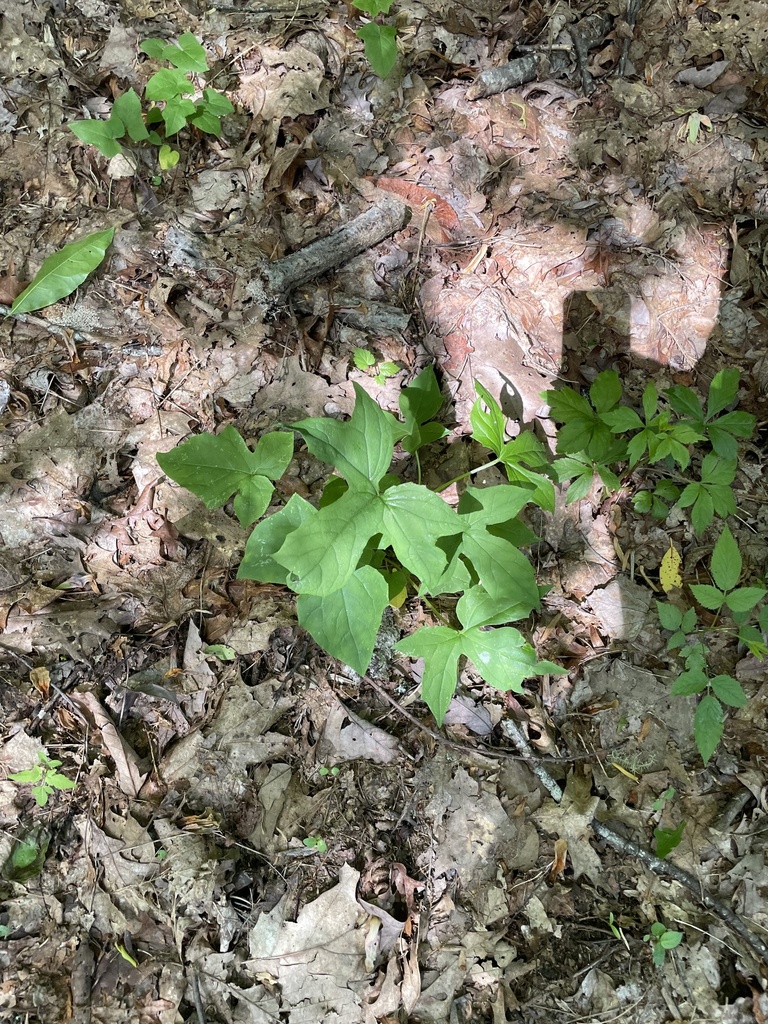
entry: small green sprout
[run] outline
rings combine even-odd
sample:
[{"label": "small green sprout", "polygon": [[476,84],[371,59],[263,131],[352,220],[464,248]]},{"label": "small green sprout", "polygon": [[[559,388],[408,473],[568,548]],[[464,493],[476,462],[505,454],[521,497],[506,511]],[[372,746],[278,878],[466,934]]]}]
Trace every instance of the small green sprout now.
[{"label": "small green sprout", "polygon": [[327,844],[323,838],[319,836],[309,836],[303,840],[303,845],[309,849],[313,849],[322,854],[327,852]]},{"label": "small green sprout", "polygon": [[57,790],[66,790],[73,789],[77,783],[55,770],[63,763],[58,760],[49,758],[46,752],[42,751],[38,755],[40,763],[33,768],[8,775],[8,779],[21,784],[31,784],[33,797],[39,806],[45,806],[50,796]]},{"label": "small green sprout", "polygon": [[376,357],[368,350],[360,348],[355,348],[353,358],[356,367],[360,370],[365,372],[372,371],[375,382],[381,387],[386,381],[386,380],[400,372],[400,368],[394,362],[388,361],[377,363]]},{"label": "small green sprout", "polygon": [[651,927],[651,931],[643,936],[643,941],[650,943],[652,950],[653,962],[657,967],[662,965],[667,951],[676,948],[682,941],[684,936],[682,932],[668,929],[662,922],[655,922]]}]

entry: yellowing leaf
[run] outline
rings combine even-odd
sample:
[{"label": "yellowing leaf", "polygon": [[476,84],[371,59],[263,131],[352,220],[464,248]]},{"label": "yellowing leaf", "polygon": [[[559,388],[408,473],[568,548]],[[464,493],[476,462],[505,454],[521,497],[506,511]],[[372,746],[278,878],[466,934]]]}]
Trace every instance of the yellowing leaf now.
[{"label": "yellowing leaf", "polygon": [[682,588],[683,582],[681,573],[682,567],[682,558],[680,554],[671,543],[670,547],[663,557],[660,568],[660,584],[665,593],[669,593],[671,590]]}]

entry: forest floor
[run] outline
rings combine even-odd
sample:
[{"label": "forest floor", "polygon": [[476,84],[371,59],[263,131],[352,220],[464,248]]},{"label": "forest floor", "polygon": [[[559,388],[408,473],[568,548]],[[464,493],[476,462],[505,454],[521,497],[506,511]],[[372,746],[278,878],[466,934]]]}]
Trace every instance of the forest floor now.
[{"label": "forest floor", "polygon": [[[730,527],[743,557],[742,583],[760,586],[768,570],[765,437],[768,420],[768,3],[755,0],[404,1],[382,20],[397,27],[398,62],[385,80],[372,73],[356,30],[366,18],[351,6],[306,0],[205,10],[201,4],[103,0],[46,5],[18,0],[0,18],[1,303],[8,307],[53,251],[93,232],[116,228],[105,262],[76,294],[26,316],[3,318],[0,348],[0,1019],[18,1024],[289,1024],[703,1021],[764,1023],[768,966],[758,950],[768,935],[766,665],[730,634],[707,634],[712,664],[742,684],[748,703],[726,709],[724,737],[705,766],[693,740],[695,698],[669,695],[680,665],[656,614],[662,559],[671,546],[683,556],[678,600],[691,605],[689,586],[706,583],[721,519],[697,536],[685,508],[658,519],[631,504],[642,479],[624,467],[621,490],[609,494],[597,477],[580,499],[527,519],[540,539],[528,550],[546,594],[527,631],[539,654],[569,671],[531,681],[516,696],[487,687],[468,664],[440,730],[420,697],[418,665],[384,651],[366,679],[330,658],[298,627],[289,590],[236,577],[247,535],[228,510],[211,510],[163,475],[155,458],[194,434],[233,424],[251,444],[276,424],[352,412],[355,383],[394,413],[401,387],[433,363],[445,395],[447,436],[422,454],[426,483],[438,488],[488,459],[469,434],[476,379],[502,400],[511,432],[530,428],[554,447],[556,432],[540,393],[561,384],[586,392],[600,370],[618,370],[628,402],[638,408],[646,384],[687,386],[704,399],[718,370],[739,369],[738,408],[756,416],[757,431],[740,445]],[[205,45],[214,86],[234,102],[218,137],[185,128],[175,139],[179,164],[162,172],[151,144],[107,159],[69,130],[73,121],[104,118],[129,85],[139,93],[158,64],[138,53],[141,41],[191,33]],[[264,308],[253,285],[257,266],[299,250],[393,195],[412,212],[409,223],[369,250]],[[317,498],[329,471],[298,444],[284,492]],[[44,752],[75,785],[52,791],[44,805],[13,774],[33,769]],[[514,720],[566,795],[558,804],[511,742],[505,721]],[[681,838],[666,860],[696,880],[695,892],[651,868],[657,828]],[[493,95],[480,74],[516,61],[536,75]],[[656,922],[684,936],[656,965],[647,936]],[[386,616],[391,641],[407,631],[416,613],[412,602]],[[736,914],[756,943],[738,934],[714,905]],[[604,840],[594,820],[630,842],[624,851]],[[359,369],[355,349],[373,352],[376,368]],[[503,482],[496,468],[475,483]]]}]

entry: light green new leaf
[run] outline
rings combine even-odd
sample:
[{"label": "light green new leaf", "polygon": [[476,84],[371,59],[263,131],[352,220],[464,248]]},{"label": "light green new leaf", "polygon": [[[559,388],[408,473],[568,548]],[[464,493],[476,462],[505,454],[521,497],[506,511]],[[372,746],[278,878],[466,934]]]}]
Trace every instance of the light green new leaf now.
[{"label": "light green new leaf", "polygon": [[147,55],[156,59],[163,59],[164,52],[168,44],[163,39],[157,38],[150,38],[140,43],[139,50]]},{"label": "light green new leaf", "polygon": [[384,611],[389,601],[389,588],[385,578],[375,569],[368,565],[358,568],[340,589],[327,596],[300,595],[297,602],[297,611],[299,623],[327,653],[343,662],[360,675],[364,675],[369,666]]},{"label": "light green new leaf", "polygon": [[657,613],[661,624],[663,628],[673,631],[679,629],[682,623],[683,618],[683,614],[681,610],[672,604],[656,601]]},{"label": "light green new leaf", "polygon": [[158,453],[157,460],[163,470],[169,477],[195,494],[211,509],[223,506],[236,491],[243,493],[234,506],[243,526],[248,526],[265,512],[274,488],[271,481],[279,479],[285,471],[293,454],[293,436],[286,432],[273,432],[262,437],[252,453],[234,426],[228,425],[220,434],[195,436],[167,453]]},{"label": "light green new leaf", "polygon": [[364,41],[366,56],[373,69],[380,78],[386,78],[392,70],[397,60],[397,49],[396,40],[397,30],[395,26],[387,25],[381,25],[371,22],[358,29],[356,34]]},{"label": "light green new leaf", "polygon": [[134,89],[130,88],[114,101],[112,112],[112,116],[117,118],[125,126],[125,130],[134,142],[139,142],[148,139],[149,133],[143,119],[140,99]]},{"label": "light green new leaf", "polygon": [[506,442],[505,427],[506,419],[498,403],[489,392],[479,381],[475,380],[474,384],[479,398],[473,405],[470,416],[473,437],[477,442],[500,456]]},{"label": "light green new leaf", "polygon": [[422,696],[432,712],[439,726],[442,722],[456,688],[458,663],[462,650],[461,634],[457,631],[443,626],[421,628],[415,635],[402,639],[394,648],[409,657],[424,659],[424,672],[422,678]]},{"label": "light green new leaf", "polygon": [[675,829],[668,829],[654,828],[654,834],[656,841],[656,853],[659,858],[663,859],[674,849],[680,844],[686,823],[684,819]]},{"label": "light green new leaf", "polygon": [[743,707],[748,703],[748,699],[740,683],[733,677],[726,675],[718,675],[710,680],[713,692],[721,702],[733,707]]},{"label": "light green new leaf", "polygon": [[11,314],[27,313],[50,305],[71,294],[102,262],[116,230],[111,228],[104,231],[95,232],[76,242],[70,243],[46,259],[32,282],[16,299],[11,307]]},{"label": "light green new leaf", "polygon": [[72,122],[69,127],[76,136],[85,144],[92,145],[108,160],[122,152],[122,146],[116,140],[125,134],[125,128],[122,122],[116,115],[105,121],[94,119]]},{"label": "light green new leaf", "polygon": [[376,493],[349,490],[332,504],[319,510],[316,516],[301,525],[289,535],[275,556],[275,560],[290,570],[295,578],[288,583],[296,593],[307,593],[320,597],[328,595],[343,587],[353,573],[370,538],[383,531],[383,501]]},{"label": "light green new leaf", "polygon": [[311,453],[334,468],[355,488],[373,492],[390,467],[394,448],[394,438],[401,433],[401,424],[390,414],[383,411],[358,384],[354,384],[356,401],[353,413],[348,423],[329,418],[312,418],[303,420],[292,425],[304,438]]},{"label": "light green new leaf", "polygon": [[144,94],[146,99],[153,101],[170,100],[177,96],[189,94],[195,91],[193,85],[183,71],[176,69],[161,69],[152,76],[146,84]]},{"label": "light green new leaf", "polygon": [[163,48],[161,58],[171,63],[177,68],[185,72],[191,72],[202,73],[208,70],[207,56],[204,48],[192,33],[187,32],[180,36],[177,45],[169,45]]},{"label": "light green new leaf", "polygon": [[714,696],[708,695],[701,699],[697,708],[694,718],[694,736],[697,748],[705,765],[706,765],[720,742],[723,732],[723,714],[720,702]]},{"label": "light green new leaf", "polygon": [[279,551],[289,535],[293,533],[300,525],[318,514],[315,508],[295,493],[283,508],[271,515],[255,526],[247,541],[244,556],[237,574],[238,578],[252,579],[259,581],[287,585],[288,570],[274,559],[275,554]]},{"label": "light green new leaf", "polygon": [[718,588],[723,591],[732,590],[737,584],[740,578],[742,569],[742,558],[738,546],[727,524],[720,535],[713,549],[710,566],[713,578]]}]

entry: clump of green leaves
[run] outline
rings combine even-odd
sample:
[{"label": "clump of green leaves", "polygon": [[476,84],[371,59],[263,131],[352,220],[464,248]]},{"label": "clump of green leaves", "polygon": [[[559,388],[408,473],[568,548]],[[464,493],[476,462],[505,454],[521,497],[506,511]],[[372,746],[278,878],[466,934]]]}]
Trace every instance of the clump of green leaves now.
[{"label": "clump of green leaves", "polygon": [[167,170],[179,163],[179,151],[171,147],[167,141],[190,126],[217,137],[221,134],[221,118],[233,112],[233,106],[226,96],[212,88],[203,88],[201,97],[194,101],[188,98],[197,91],[191,75],[205,75],[209,70],[205,50],[192,33],[186,33],[179,37],[178,44],[169,44],[160,39],[147,39],[139,47],[144,54],[172,65],[153,74],[145,86],[143,102],[132,87],[115,100],[108,121],[94,119],[74,122],[68,125],[81,141],[92,145],[108,159],[124,152],[120,140],[130,139],[134,144],[147,143],[158,148],[158,160],[161,170]]},{"label": "clump of green leaves", "polygon": [[372,68],[381,79],[386,78],[392,71],[397,60],[396,26],[381,23],[375,19],[380,15],[389,13],[393,0],[353,0],[353,6],[371,16],[371,20],[355,32],[364,43],[365,54]]},{"label": "clump of green leaves", "polygon": [[46,752],[41,751],[38,756],[39,764],[32,768],[8,775],[9,780],[22,784],[31,784],[33,797],[39,806],[45,806],[50,796],[56,791],[69,790],[75,788],[76,783],[56,770],[63,764],[60,760],[49,758]]},{"label": "clump of green leaves", "polygon": [[650,932],[643,936],[643,941],[650,944],[652,951],[653,962],[657,967],[663,965],[666,953],[680,945],[684,937],[682,932],[669,929],[661,922],[654,922],[651,927]]},{"label": "clump of green leaves", "polygon": [[[442,425],[430,421],[444,401],[431,366],[400,394],[401,420],[383,410],[356,384],[356,405],[350,421],[311,418],[292,424],[311,453],[334,469],[317,508],[298,495],[253,527],[237,576],[286,586],[297,594],[297,620],[327,652],[363,675],[369,667],[385,608],[404,591],[420,598],[440,624],[423,627],[396,645],[401,654],[424,659],[421,695],[441,723],[456,687],[460,664],[468,658],[485,681],[501,690],[521,691],[523,680],[541,673],[561,673],[565,670],[547,661],[538,662],[534,649],[519,630],[506,624],[527,618],[541,603],[532,565],[520,548],[536,539],[517,517],[536,494],[536,485],[524,478],[513,484],[483,489],[467,487],[455,511],[423,484],[407,482],[389,472],[396,444],[411,453],[445,432]],[[214,507],[236,493],[235,512],[246,526],[265,512],[273,484],[286,468],[293,449],[293,434],[280,432],[264,436],[253,454],[230,426],[221,435],[196,437],[157,459],[166,473]],[[238,512],[242,491],[259,493]],[[265,468],[264,451],[281,453]],[[515,474],[519,464],[510,454],[509,465]]]},{"label": "clump of green leaves", "polygon": [[[572,481],[565,496],[568,503],[584,497],[591,487],[596,472],[607,490],[617,490],[621,482],[617,472],[625,464],[630,471],[643,464],[668,477],[649,489],[641,489],[634,497],[635,509],[665,519],[672,505],[691,509],[691,521],[697,535],[701,535],[716,515],[725,518],[737,511],[732,486],[736,471],[737,438],[748,438],[754,430],[756,418],[747,412],[733,411],[720,415],[738,396],[739,371],[732,369],[720,370],[710,385],[706,412],[692,389],[678,385],[665,390],[663,399],[652,380],[645,388],[641,399],[642,415],[626,404],[621,404],[622,384],[615,370],[599,374],[590,388],[588,398],[569,387],[543,393],[550,406],[552,419],[563,425],[558,429],[557,450],[563,457],[554,462],[553,471],[560,482]],[[709,444],[713,450],[703,455],[697,478],[688,480],[681,475],[691,467],[691,445]]]},{"label": "clump of green leaves", "polygon": [[387,380],[400,372],[400,368],[396,363],[389,361],[378,362],[374,354],[366,349],[354,348],[353,360],[357,369],[370,374],[378,385],[383,386]]},{"label": "clump of green leaves", "polygon": [[[670,692],[674,695],[685,696],[703,694],[697,706],[694,721],[694,738],[705,765],[721,740],[724,720],[723,705],[742,708],[748,701],[739,681],[728,674],[708,675],[709,652],[703,638],[706,632],[700,628],[695,606],[684,610],[676,604],[657,602],[657,610],[662,627],[670,631],[666,649],[676,652],[685,667],[676,679]],[[760,606],[768,592],[764,586],[739,586],[742,570],[742,555],[727,525],[721,533],[713,549],[709,569],[714,584],[691,584],[690,589],[693,597],[705,608],[726,619],[724,628],[729,629],[760,659],[768,653],[763,634],[768,631],[768,604]]]}]

